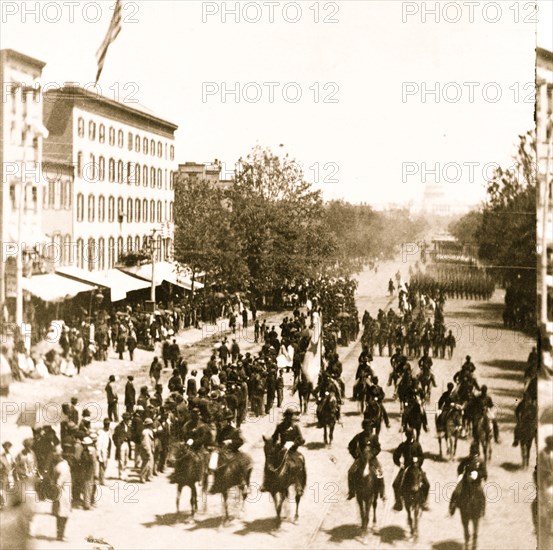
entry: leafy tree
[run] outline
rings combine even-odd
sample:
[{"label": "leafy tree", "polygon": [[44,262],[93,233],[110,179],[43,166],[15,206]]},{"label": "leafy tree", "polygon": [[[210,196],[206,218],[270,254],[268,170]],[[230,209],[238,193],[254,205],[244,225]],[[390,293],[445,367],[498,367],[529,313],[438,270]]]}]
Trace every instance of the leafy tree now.
[{"label": "leafy tree", "polygon": [[174,249],[175,259],[179,262],[185,264],[191,269],[193,283],[198,273],[204,272],[211,282],[232,281],[240,272],[239,257],[233,244],[233,237],[229,211],[224,202],[224,197],[222,189],[203,180],[192,178],[181,177],[177,183],[174,208],[175,224],[175,244]]},{"label": "leafy tree", "polygon": [[239,159],[238,166],[232,186],[226,193],[232,212],[231,223],[241,256],[247,267],[249,287],[258,296],[281,286],[284,282],[298,277],[313,276],[321,269],[332,250],[333,241],[322,224],[323,204],[320,191],[313,190],[310,184],[304,180],[302,171],[298,164],[287,156],[280,158],[269,150],[258,146],[244,159]]}]

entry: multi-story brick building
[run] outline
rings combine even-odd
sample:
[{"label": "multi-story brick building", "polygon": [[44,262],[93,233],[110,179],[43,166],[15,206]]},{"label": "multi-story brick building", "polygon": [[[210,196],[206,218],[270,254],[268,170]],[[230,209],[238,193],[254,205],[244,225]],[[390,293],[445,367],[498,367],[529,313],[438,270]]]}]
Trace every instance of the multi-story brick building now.
[{"label": "multi-story brick building", "polygon": [[32,269],[33,259],[44,240],[41,234],[41,214],[43,182],[41,172],[43,138],[47,134],[42,123],[43,100],[39,82],[45,63],[14,50],[6,49],[0,51],[0,80],[2,84],[0,108],[0,239],[2,246],[2,257],[0,263],[0,306],[5,307],[4,316],[20,325],[23,320],[23,297],[21,281],[24,273]]},{"label": "multi-story brick building", "polygon": [[[68,83],[61,88],[44,92],[44,123],[50,134],[44,145],[44,170],[48,175],[47,195],[44,200],[43,223],[53,241],[60,246],[57,265],[70,265],[91,271],[112,269],[124,252],[140,250],[147,246],[153,229],[161,230],[156,233],[157,260],[170,259],[172,253],[174,180],[176,170],[174,136],[177,126],[156,116],[136,103],[121,103]],[[50,176],[59,172],[60,178]]]}]

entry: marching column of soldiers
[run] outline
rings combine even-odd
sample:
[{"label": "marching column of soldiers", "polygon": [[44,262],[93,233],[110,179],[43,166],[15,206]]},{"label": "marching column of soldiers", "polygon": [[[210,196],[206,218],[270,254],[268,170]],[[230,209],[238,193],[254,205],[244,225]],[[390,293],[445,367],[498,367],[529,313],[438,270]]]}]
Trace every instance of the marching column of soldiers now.
[{"label": "marching column of soldiers", "polygon": [[432,264],[427,267],[425,274],[420,272],[414,274],[410,281],[410,288],[421,293],[436,299],[441,295],[445,298],[456,299],[489,300],[494,292],[495,286],[493,280],[484,270],[475,267],[457,266],[442,264]]},{"label": "marching column of soldiers", "polygon": [[[392,307],[386,313],[380,308],[375,319],[365,310],[362,321],[363,327],[362,343],[366,346],[371,355],[375,355],[377,350],[380,356],[387,355],[392,356],[398,349],[409,357],[419,357],[425,353],[437,358],[452,358],[456,345],[456,340],[451,330],[447,331],[444,321],[443,304],[441,300],[434,304],[433,323],[427,315],[428,307],[421,302],[420,297],[416,295],[412,285],[408,285],[407,300],[410,307],[403,309],[403,313],[396,313]],[[406,292],[400,290],[400,294]],[[403,294],[399,299],[403,299]]]}]

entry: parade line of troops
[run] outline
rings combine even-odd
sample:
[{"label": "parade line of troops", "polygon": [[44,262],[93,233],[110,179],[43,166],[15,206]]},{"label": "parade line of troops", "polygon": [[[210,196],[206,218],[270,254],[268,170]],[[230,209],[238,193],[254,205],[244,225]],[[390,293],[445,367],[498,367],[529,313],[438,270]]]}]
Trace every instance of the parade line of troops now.
[{"label": "parade line of troops", "polygon": [[[175,341],[169,337],[165,340],[163,356],[154,358],[149,370],[153,391],[147,386],[135,387],[133,376],[128,376],[121,405],[115,376],[110,376],[106,385],[107,415],[100,430],[92,429],[92,412],[86,409],[79,413],[77,398],[63,404],[59,436],[51,426],[37,427],[17,457],[11,457],[9,441],[4,443],[1,458],[2,506],[7,506],[18,493],[9,489],[26,480],[38,479],[38,495],[53,502],[53,513],[57,518],[57,538],[62,541],[72,506],[79,506],[86,510],[95,507],[96,486],[104,484],[109,459],[113,455],[117,463],[119,480],[145,483],[174,466],[179,447],[188,446],[211,467],[211,453],[215,448],[229,460],[244,460],[240,427],[248,415],[263,416],[284,403],[283,369],[277,367],[277,356],[291,346],[294,350],[291,368],[294,374],[293,392],[303,382],[302,361],[311,342],[313,313],[322,311],[324,355],[323,368],[316,386],[309,389],[320,406],[332,394],[340,405],[346,397],[337,347],[356,340],[361,329],[354,297],[357,286],[353,280],[321,279],[310,283],[310,298],[306,314],[296,307],[291,316],[285,317],[278,328],[265,325],[255,334],[261,350],[256,354],[242,353],[236,340],[224,338],[214,350],[200,377],[181,356]],[[347,446],[355,461],[348,472],[349,498],[354,498],[356,484],[367,461],[378,480],[378,493],[385,499],[384,481],[378,459],[380,422],[390,423],[384,407],[384,390],[371,368],[374,353],[384,354],[387,347],[392,369],[388,381],[402,401],[401,425],[405,438],[393,453],[394,464],[402,467],[392,485],[395,497],[394,509],[401,510],[401,488],[406,469],[416,463],[422,468],[424,457],[418,431],[411,421],[413,411],[419,410],[423,429],[428,430],[424,405],[428,400],[428,387],[435,384],[431,358],[453,358],[455,338],[445,330],[443,311],[447,296],[441,288],[426,284],[422,276],[414,276],[411,284],[404,283],[398,273],[387,289],[394,296],[397,289],[398,310],[379,311],[375,319],[366,311],[361,322],[363,351],[359,357],[353,396],[362,403],[362,429]],[[499,429],[493,414],[493,401],[485,386],[478,385],[471,357],[466,357],[464,364],[439,400],[438,429],[450,410],[457,407],[471,410],[469,421],[461,427],[470,433],[481,417],[489,417],[495,439],[499,438]],[[299,410],[287,407],[273,437],[274,443],[286,448],[287,453],[304,463],[300,448],[305,442],[298,423]],[[486,479],[485,460],[476,441],[470,446],[470,456],[459,464],[458,474],[462,477],[466,469],[479,470],[482,481]],[[534,350],[529,359],[523,400],[536,403],[537,356]],[[422,471],[422,500],[425,507],[429,486],[426,475]],[[165,388],[161,381],[162,369],[170,365],[172,373]],[[460,489],[456,489],[450,504],[450,512],[454,513]],[[181,484],[176,467],[169,480]],[[217,479],[214,475],[210,492],[216,492]]]}]

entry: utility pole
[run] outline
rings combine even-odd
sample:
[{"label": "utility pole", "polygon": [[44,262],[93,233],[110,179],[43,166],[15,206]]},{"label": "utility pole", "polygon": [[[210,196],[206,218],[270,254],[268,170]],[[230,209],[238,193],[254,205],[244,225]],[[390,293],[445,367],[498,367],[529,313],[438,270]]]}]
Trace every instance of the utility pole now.
[{"label": "utility pole", "polygon": [[156,253],[155,235],[162,230],[157,228],[152,228],[151,231],[150,242],[151,264],[152,266],[151,279],[150,300],[155,304],[155,289],[156,285],[155,280],[155,271]]}]

